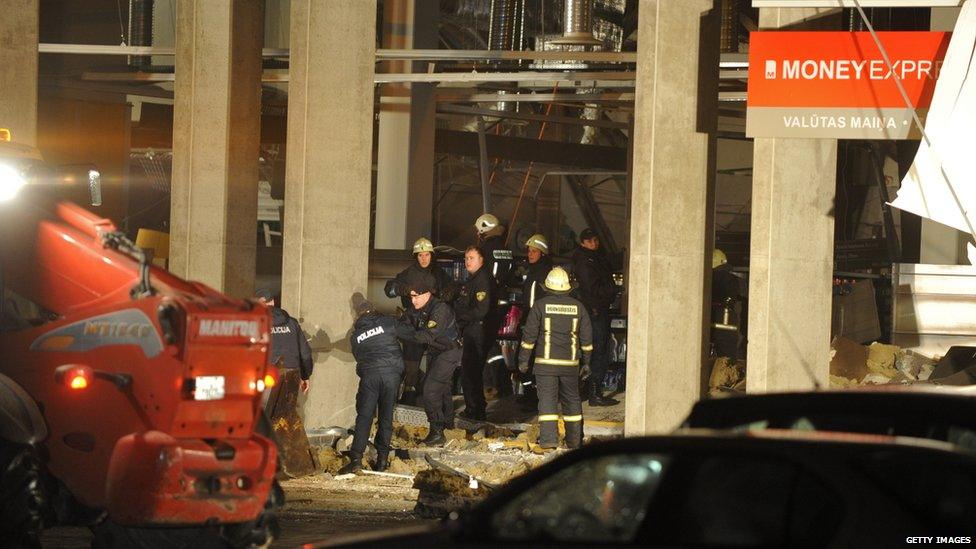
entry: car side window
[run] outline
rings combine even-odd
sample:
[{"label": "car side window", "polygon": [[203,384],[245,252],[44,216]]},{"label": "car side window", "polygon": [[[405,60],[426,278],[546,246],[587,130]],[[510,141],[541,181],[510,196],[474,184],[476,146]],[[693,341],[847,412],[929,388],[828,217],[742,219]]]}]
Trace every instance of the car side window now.
[{"label": "car side window", "polygon": [[639,454],[602,456],[571,465],[540,482],[494,513],[491,520],[493,528],[499,539],[520,541],[547,540],[600,543],[628,542],[633,540],[645,516],[650,501],[669,462],[669,457],[649,453]]}]

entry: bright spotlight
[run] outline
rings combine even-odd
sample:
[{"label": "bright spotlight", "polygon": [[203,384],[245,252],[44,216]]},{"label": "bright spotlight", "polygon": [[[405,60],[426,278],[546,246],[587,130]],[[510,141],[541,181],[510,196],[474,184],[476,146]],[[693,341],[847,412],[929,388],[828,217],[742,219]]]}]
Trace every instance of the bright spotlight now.
[{"label": "bright spotlight", "polygon": [[16,196],[22,187],[26,185],[27,181],[23,174],[13,166],[6,164],[0,164],[0,202],[7,202]]}]

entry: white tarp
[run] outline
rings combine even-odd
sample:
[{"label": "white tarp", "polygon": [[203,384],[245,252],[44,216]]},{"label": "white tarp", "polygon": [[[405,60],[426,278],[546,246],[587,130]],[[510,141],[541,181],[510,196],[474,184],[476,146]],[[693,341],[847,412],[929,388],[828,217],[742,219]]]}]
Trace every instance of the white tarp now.
[{"label": "white tarp", "polygon": [[[976,227],[976,54],[976,0],[969,0],[963,6],[954,30],[936,87],[925,125],[925,131],[931,143],[931,148],[925,139],[922,140],[913,164],[905,177],[892,205],[901,209],[952,227],[971,235]],[[967,212],[965,217],[958,204]]]}]

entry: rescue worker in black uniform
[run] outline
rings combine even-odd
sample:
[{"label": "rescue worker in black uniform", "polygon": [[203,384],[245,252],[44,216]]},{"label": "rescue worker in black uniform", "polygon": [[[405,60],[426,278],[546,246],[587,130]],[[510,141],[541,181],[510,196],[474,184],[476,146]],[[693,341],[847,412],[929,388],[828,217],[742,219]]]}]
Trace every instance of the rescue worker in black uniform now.
[{"label": "rescue worker in black uniform", "polygon": [[468,420],[481,421],[486,420],[486,405],[483,374],[490,343],[493,339],[490,315],[492,304],[495,300],[495,283],[486,267],[485,258],[481,249],[476,246],[469,246],[464,253],[465,267],[470,275],[461,288],[454,304],[454,309],[458,324],[461,328],[463,353],[461,369],[461,382],[466,406],[461,416]]},{"label": "rescue worker in black uniform", "polygon": [[449,305],[432,295],[434,282],[429,275],[421,273],[413,275],[408,283],[412,306],[397,323],[397,336],[403,341],[427,346],[428,365],[423,390],[423,402],[430,428],[429,434],[422,443],[429,446],[439,446],[445,444],[444,428],[453,428],[453,413],[452,384],[454,373],[460,365],[461,351],[458,341],[458,330],[454,313]]},{"label": "rescue worker in black uniform", "polygon": [[297,320],[289,315],[285,310],[276,306],[276,299],[273,293],[267,289],[261,289],[256,292],[256,296],[261,303],[269,307],[272,317],[270,357],[271,362],[286,370],[283,375],[290,369],[297,369],[300,376],[300,388],[303,393],[308,393],[313,365],[313,359],[310,347]]},{"label": "rescue worker in black uniform", "polygon": [[[528,314],[535,302],[545,296],[545,280],[554,265],[552,260],[548,254],[549,250],[548,243],[544,236],[540,234],[534,234],[525,242],[527,255],[527,262],[522,267],[523,280],[520,304],[522,311],[520,329],[524,329]],[[530,356],[529,363],[529,370],[521,374],[524,393],[522,404],[533,408],[537,407],[537,398],[532,380],[532,361]]]},{"label": "rescue worker in black uniform", "polygon": [[[416,261],[398,274],[395,278],[387,282],[384,289],[386,295],[391,298],[400,297],[402,306],[405,311],[412,308],[409,295],[408,280],[420,273],[425,273],[431,275],[434,281],[433,294],[449,303],[452,297],[453,282],[447,273],[434,262],[434,247],[430,240],[422,237],[416,240],[413,246],[413,252]],[[415,404],[420,386],[421,378],[420,363],[425,349],[423,345],[403,341],[403,355],[405,370],[401,402],[411,405]]]},{"label": "rescue worker in black uniform", "polygon": [[611,406],[617,404],[617,400],[605,397],[601,392],[610,361],[610,327],[609,310],[617,292],[609,262],[603,254],[599,252],[600,244],[597,234],[591,229],[587,228],[580,233],[580,246],[575,250],[573,258],[573,270],[578,282],[578,292],[580,300],[586,307],[592,326],[593,351],[590,366],[592,371],[587,384],[587,390],[590,406]]},{"label": "rescue worker in black uniform", "polygon": [[[494,280],[496,290],[493,294],[488,316],[484,320],[486,338],[483,343],[485,357],[504,355],[496,344],[499,331],[503,323],[506,311],[498,304],[498,299],[506,299],[509,284],[512,280],[514,261],[513,252],[505,246],[505,228],[494,215],[486,213],[478,217],[474,225],[477,233],[478,245],[482,251],[486,270]],[[511,377],[504,360],[494,360],[488,365],[499,398],[512,395]]]},{"label": "rescue worker in black uniform", "polygon": [[567,448],[578,448],[582,442],[582,404],[579,392],[579,379],[586,374],[586,365],[593,350],[590,320],[583,303],[568,295],[572,288],[565,269],[555,266],[548,275],[545,284],[548,295],[536,301],[529,313],[523,332],[519,357],[519,369],[524,372],[528,371],[530,353],[535,350],[535,372],[539,399],[538,414],[540,430],[539,445],[545,448],[555,448],[558,444],[558,422],[560,405],[565,428],[565,440]]},{"label": "rescue worker in black uniform", "polygon": [[377,459],[372,469],[376,471],[383,471],[388,467],[393,416],[397,393],[404,370],[404,365],[400,347],[397,337],[396,322],[392,317],[378,313],[370,302],[358,293],[353,296],[353,307],[357,316],[350,339],[352,353],[356,361],[356,372],[360,379],[356,399],[356,418],[353,442],[349,454],[352,461],[339,470],[339,474],[358,473],[362,468],[361,460],[367,444],[373,420],[378,413],[376,436],[374,442],[377,452]]}]

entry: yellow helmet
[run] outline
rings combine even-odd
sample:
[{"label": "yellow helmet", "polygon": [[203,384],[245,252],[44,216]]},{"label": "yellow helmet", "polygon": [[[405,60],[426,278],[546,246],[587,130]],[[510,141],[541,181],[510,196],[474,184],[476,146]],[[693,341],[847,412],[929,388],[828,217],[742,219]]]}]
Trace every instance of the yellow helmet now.
[{"label": "yellow helmet", "polygon": [[546,278],[544,284],[547,289],[554,292],[567,292],[571,290],[571,286],[568,273],[562,267],[554,267],[549,273]]},{"label": "yellow helmet", "polygon": [[413,245],[413,254],[419,254],[417,253],[427,252],[434,253],[434,247],[431,241],[426,238],[422,237],[417,239]]},{"label": "yellow helmet", "polygon": [[534,234],[526,241],[525,245],[536,249],[543,253],[547,254],[549,250],[547,241],[545,237],[541,234]]},{"label": "yellow helmet", "polygon": [[717,249],[713,249],[712,268],[714,269],[726,264],[728,262],[725,254],[722,250],[715,248]]},{"label": "yellow helmet", "polygon": [[485,213],[477,218],[474,226],[477,230],[478,234],[483,234],[497,227],[500,223],[497,217],[491,214]]}]

